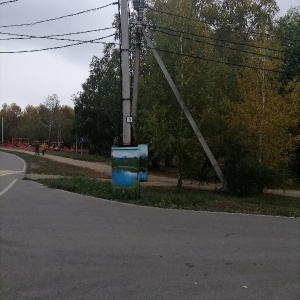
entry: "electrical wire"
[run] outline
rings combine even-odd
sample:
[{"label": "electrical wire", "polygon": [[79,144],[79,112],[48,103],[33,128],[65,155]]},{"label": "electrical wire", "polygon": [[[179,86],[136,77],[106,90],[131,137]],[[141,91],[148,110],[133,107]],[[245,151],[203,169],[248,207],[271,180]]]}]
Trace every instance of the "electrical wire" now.
[{"label": "electrical wire", "polygon": [[257,49],[272,51],[281,53],[285,53],[295,55],[297,54],[288,51],[277,49],[266,47],[264,47],[253,45],[237,42],[229,40],[216,38],[212,37],[208,37],[203,35],[194,34],[189,32],[184,31],[180,31],[164,27],[156,26],[155,27],[151,26],[148,28],[153,28],[153,30],[156,30],[156,28],[159,28],[182,34],[187,34],[192,36],[204,38],[220,42],[228,42],[235,45],[238,45],[251,47]]},{"label": "electrical wire", "polygon": [[146,7],[153,11],[173,16],[190,20],[203,23],[207,25],[214,26],[218,26],[225,29],[232,30],[242,33],[251,33],[257,35],[265,36],[270,38],[274,38],[291,41],[295,41],[299,42],[300,40],[300,39],[296,39],[283,37],[281,36],[264,33],[260,33],[255,31],[251,31],[251,30],[247,32],[237,29],[236,29],[226,26],[205,21],[198,19],[188,17],[177,14],[176,14],[153,8],[148,5],[146,5]]},{"label": "electrical wire", "polygon": [[[30,50],[12,51],[1,51],[0,54],[10,54],[25,53],[40,52],[42,51],[53,50],[70,47],[84,44],[89,43],[93,43],[112,44],[116,44],[118,43],[114,43],[98,42],[98,41],[106,38],[114,36],[116,34],[113,34],[99,38],[94,39],[86,41],[81,41],[77,43],[66,45],[54,47],[50,47],[41,49]],[[77,40],[71,40],[74,41],[79,41]],[[69,39],[65,39],[63,40],[67,40]]]},{"label": "electrical wire", "polygon": [[17,34],[2,32],[0,32],[0,34],[12,36],[18,36],[18,38],[0,38],[0,40],[16,40],[25,39],[46,38],[62,36],[66,36],[79,34],[95,32],[107,30],[116,28],[112,26],[113,27],[101,28],[103,29],[98,29],[83,31],[68,33],[63,34],[59,34],[44,36],[36,36],[21,34]]},{"label": "electrical wire", "polygon": [[149,46],[145,46],[148,48],[152,50],[155,50],[167,53],[172,54],[179,56],[187,57],[191,58],[196,59],[207,61],[215,63],[223,64],[233,66],[244,68],[252,69],[257,70],[270,72],[277,73],[293,75],[293,76],[297,75],[297,74],[285,72],[280,70],[277,70],[262,68],[248,65],[231,63],[223,61],[211,59],[193,55],[185,54],[180,53],[167,50],[158,48],[153,48]]},{"label": "electrical wire", "polygon": [[115,2],[102,6],[87,10],[76,13],[71,14],[62,16],[60,17],[49,19],[39,21],[30,23],[17,24],[11,25],[4,25],[0,26],[0,28],[18,27],[25,26],[31,26],[43,23],[57,20],[69,17],[75,16],[89,12],[95,11],[117,4],[117,2]]},{"label": "electrical wire", "polygon": [[[215,47],[223,48],[239,52],[255,55],[261,57],[265,57],[270,59],[274,59],[282,61],[283,59],[283,58],[278,57],[270,55],[258,53],[256,52],[246,50],[238,49],[228,46],[224,45],[220,45],[207,42],[200,40],[195,40],[195,39],[180,35],[168,33],[168,32],[163,31],[155,29],[155,31],[171,36],[178,37],[188,40],[195,41],[193,42],[201,43]],[[288,59],[284,59],[286,61],[293,62],[295,61],[293,61]],[[260,49],[267,50],[267,48],[260,47],[262,48]],[[273,52],[276,49],[272,49]],[[288,52],[291,54],[294,54],[292,53]],[[245,45],[247,44],[242,44]],[[246,45],[249,46],[251,45]]]},{"label": "electrical wire", "polygon": [[4,5],[9,4],[14,2],[18,2],[20,0],[12,0],[10,1],[0,2],[0,5]]},{"label": "electrical wire", "polygon": [[[58,38],[54,37],[57,35],[47,36],[38,36],[24,35],[20,35],[23,36],[23,39],[46,39],[62,41],[80,42],[90,42],[90,40],[86,41],[75,39]],[[105,37],[110,37],[115,35],[113,34],[109,35]],[[93,42],[96,43],[103,43],[101,42]],[[56,36],[60,36],[62,35],[58,35]]]}]

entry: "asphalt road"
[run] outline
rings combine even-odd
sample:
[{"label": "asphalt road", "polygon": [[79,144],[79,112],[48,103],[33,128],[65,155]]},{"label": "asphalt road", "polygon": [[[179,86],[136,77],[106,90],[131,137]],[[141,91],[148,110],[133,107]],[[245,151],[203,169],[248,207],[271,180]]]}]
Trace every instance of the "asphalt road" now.
[{"label": "asphalt road", "polygon": [[92,198],[51,189],[30,181],[17,180],[13,186],[0,197],[0,277],[1,299],[73,299],[252,299],[300,299],[300,220],[293,218],[271,217],[202,212],[168,210],[135,206]]},{"label": "asphalt road", "polygon": [[0,197],[7,191],[15,184],[17,180],[19,180],[23,178],[25,174],[26,163],[20,158],[14,155],[7,153],[1,152],[0,150]]}]

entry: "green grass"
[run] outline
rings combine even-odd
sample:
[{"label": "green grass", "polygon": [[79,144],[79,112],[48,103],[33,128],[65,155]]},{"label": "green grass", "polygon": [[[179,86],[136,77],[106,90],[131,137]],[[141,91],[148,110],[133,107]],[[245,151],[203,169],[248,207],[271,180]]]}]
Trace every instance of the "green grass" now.
[{"label": "green grass", "polygon": [[145,187],[141,187],[139,198],[135,193],[133,197],[125,193],[123,197],[119,195],[114,194],[110,182],[98,180],[93,178],[79,177],[69,177],[71,178],[53,179],[41,179],[37,181],[51,188],[61,189],[85,195],[106,199],[113,199],[119,201],[138,205],[174,209],[180,209],[200,211],[207,211],[250,214],[271,215],[277,216],[300,217],[300,199],[268,194],[264,194],[257,197],[240,198],[236,197],[216,191],[209,191],[197,190],[190,188],[185,188]]},{"label": "green grass", "polygon": [[114,193],[110,181],[104,181],[100,179],[104,175],[92,170],[61,163],[53,161],[42,156],[37,156],[25,153],[15,153],[27,162],[28,166],[27,173],[55,175],[67,176],[59,179],[38,179],[37,181],[51,188],[61,189],[84,195],[88,195],[105,199],[113,199],[117,201],[139,205],[166,208],[207,211],[236,213],[257,214],[296,217],[300,217],[300,198],[294,198],[276,195],[266,194],[260,195],[256,197],[241,198],[235,197],[219,191],[205,191],[191,188],[141,187],[139,194],[135,193]]},{"label": "green grass", "polygon": [[85,176],[91,178],[100,178],[107,177],[107,174],[100,173],[90,169],[71,165],[54,161],[45,157],[41,155],[38,156],[21,152],[6,151],[6,152],[13,153],[17,155],[27,162],[27,173],[32,174],[45,174],[50,175],[73,176]]}]

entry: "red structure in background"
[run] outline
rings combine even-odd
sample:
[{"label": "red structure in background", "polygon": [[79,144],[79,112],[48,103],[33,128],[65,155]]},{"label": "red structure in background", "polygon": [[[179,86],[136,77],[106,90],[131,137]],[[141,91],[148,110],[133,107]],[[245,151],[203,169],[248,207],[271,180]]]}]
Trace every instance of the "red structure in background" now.
[{"label": "red structure in background", "polygon": [[[9,148],[16,148],[30,151],[34,151],[34,146],[35,142],[40,142],[40,146],[44,141],[47,145],[47,150],[53,151],[57,151],[72,152],[72,153],[76,152],[76,148],[75,145],[71,147],[68,147],[64,146],[63,142],[50,142],[50,143],[46,140],[34,141],[31,143],[28,138],[12,138],[12,140],[10,141],[5,141],[1,146]],[[88,149],[78,149],[77,152],[83,154],[83,153],[87,154],[88,153]]]},{"label": "red structure in background", "polygon": [[27,149],[33,146],[33,145],[30,144],[29,139],[30,138],[12,138],[11,145],[11,147],[21,148],[23,149]]},{"label": "red structure in background", "polygon": [[54,151],[64,151],[65,146],[64,148],[63,143],[64,142],[51,142],[50,145],[48,143],[48,149]]}]

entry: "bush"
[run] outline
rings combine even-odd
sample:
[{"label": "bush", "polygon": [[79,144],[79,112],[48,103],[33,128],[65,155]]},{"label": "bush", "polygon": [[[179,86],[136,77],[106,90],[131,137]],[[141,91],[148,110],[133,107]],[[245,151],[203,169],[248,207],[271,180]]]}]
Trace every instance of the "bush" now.
[{"label": "bush", "polygon": [[224,175],[226,179],[227,183],[227,187],[229,192],[234,195],[243,197],[257,195],[263,193],[264,189],[268,187],[274,186],[280,182],[280,176],[274,171],[263,163],[264,162],[259,162],[259,158],[253,156],[247,148],[239,143],[231,143],[229,150],[228,150],[225,158]]}]

